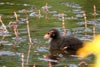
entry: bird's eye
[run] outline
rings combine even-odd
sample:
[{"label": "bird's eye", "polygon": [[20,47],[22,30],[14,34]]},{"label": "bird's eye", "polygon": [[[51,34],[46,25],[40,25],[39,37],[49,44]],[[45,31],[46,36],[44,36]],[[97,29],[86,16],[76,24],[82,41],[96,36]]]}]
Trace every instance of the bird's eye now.
[{"label": "bird's eye", "polygon": [[55,32],[51,31],[46,34],[53,34]]}]

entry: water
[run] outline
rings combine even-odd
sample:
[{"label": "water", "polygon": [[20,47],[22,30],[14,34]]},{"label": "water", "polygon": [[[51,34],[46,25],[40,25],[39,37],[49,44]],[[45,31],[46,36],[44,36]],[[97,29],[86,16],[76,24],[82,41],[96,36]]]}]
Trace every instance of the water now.
[{"label": "water", "polygon": [[[44,59],[44,56],[50,52],[48,50],[49,46],[47,45],[47,41],[43,39],[43,35],[50,29],[52,28],[56,28],[60,30],[60,31],[64,31],[62,29],[61,21],[62,22],[61,14],[63,11],[65,20],[66,27],[69,33],[69,35],[71,34],[81,39],[82,40],[87,40],[91,41],[91,40],[93,37],[93,26],[96,25],[96,34],[98,34],[100,33],[99,29],[100,31],[100,10],[99,6],[100,2],[99,0],[93,0],[88,1],[86,0],[82,2],[83,1],[75,1],[71,0],[71,1],[60,0],[55,2],[57,4],[55,5],[51,3],[53,1],[47,1],[48,3],[48,12],[45,7],[45,5],[46,1],[35,1],[34,4],[32,0],[26,1],[21,1],[19,2],[15,0],[11,1],[1,0],[0,3],[0,16],[2,16],[2,19],[3,23],[6,27],[8,31],[6,32],[1,29],[4,29],[5,27],[2,27],[2,23],[0,23],[0,67],[21,67],[22,59],[21,55],[24,53],[24,61],[26,64],[27,60],[27,56],[29,48],[29,42],[27,28],[26,20],[27,15],[29,18],[29,22],[32,41],[33,45],[32,45],[30,54],[29,59],[28,65],[25,64],[25,66],[30,66],[30,67],[35,64],[36,64],[37,67],[48,67],[48,61],[52,61],[49,59]],[[64,67],[65,65],[71,67],[78,67],[79,61],[77,58],[69,58],[71,59],[66,58],[62,58],[56,66],[53,67]],[[85,28],[84,25],[84,19],[82,11],[84,10],[86,13],[87,19],[86,19],[88,27],[89,28]],[[12,26],[17,26],[18,32],[18,40],[16,37],[14,29],[13,30]],[[94,21],[93,6],[95,4],[97,9],[96,12],[96,17]],[[14,15],[14,11],[16,11],[18,18],[18,24],[16,24],[16,18]],[[88,58],[85,60],[89,62],[93,62],[94,61],[90,59],[92,58]],[[42,5],[37,5],[37,3],[39,3]],[[59,5],[61,6],[57,7],[55,7]],[[40,9],[40,13],[39,11]],[[10,23],[11,21],[11,25]],[[15,47],[16,45],[16,49]]]}]

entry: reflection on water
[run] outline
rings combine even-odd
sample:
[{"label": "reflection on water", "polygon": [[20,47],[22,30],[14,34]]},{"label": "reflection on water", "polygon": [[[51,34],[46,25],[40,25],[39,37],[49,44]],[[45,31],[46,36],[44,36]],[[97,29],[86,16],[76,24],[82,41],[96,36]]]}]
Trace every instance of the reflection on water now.
[{"label": "reflection on water", "polygon": [[71,3],[72,2],[68,2],[64,4],[68,7],[70,7],[74,9],[75,7],[75,9],[79,9],[82,8],[79,4]]},{"label": "reflection on water", "polygon": [[29,4],[19,4],[8,2],[0,2],[0,5],[6,5],[15,6],[13,5],[18,6],[33,6]]},{"label": "reflection on water", "polygon": [[[28,42],[26,24],[26,15],[30,17],[30,26],[32,23],[31,30],[31,34],[33,38],[32,39],[33,45],[31,49],[32,51],[30,56],[30,60],[29,61],[30,65],[34,65],[32,64],[34,63],[39,66],[40,63],[40,66],[43,65],[47,67],[48,61],[55,61],[50,59],[45,59],[43,56],[43,55],[48,54],[48,46],[45,42],[42,37],[45,31],[46,31],[51,27],[45,29],[41,27],[41,28],[35,23],[38,23],[40,25],[44,25],[45,27],[45,24],[42,24],[41,22],[46,22],[47,25],[47,22],[43,20],[45,20],[45,13],[53,17],[49,17],[49,20],[52,22],[58,22],[55,24],[59,24],[59,21],[60,23],[62,19],[61,16],[61,12],[58,11],[53,8],[55,7],[51,4],[48,5],[48,9],[51,9],[47,12],[46,13],[46,8],[47,6],[42,5],[40,8],[40,13],[39,10],[38,11],[37,6],[33,7],[34,5],[28,3],[20,4],[12,2],[2,2],[4,1],[0,2],[1,11],[0,12],[0,16],[3,16],[3,18],[2,18],[8,30],[8,32],[4,33],[2,29],[2,25],[0,25],[0,43],[1,45],[2,43],[3,47],[0,46],[0,58],[3,58],[0,61],[0,66],[2,67],[6,66],[5,67],[11,66],[12,64],[16,65],[13,67],[17,67],[16,63],[17,64],[21,64],[21,54],[22,52],[25,53],[25,61],[26,63],[26,59],[28,47]],[[60,3],[68,9],[69,8],[71,8],[67,11],[64,11],[64,19],[66,22],[72,24],[69,21],[76,24],[77,26],[78,27],[67,29],[69,35],[73,35],[78,38],[84,41],[85,40],[89,40],[90,42],[93,37],[93,26],[96,25],[96,34],[99,34],[100,32],[100,14],[99,7],[100,1],[98,0],[90,0],[88,1],[86,0],[79,3],[79,4],[75,2],[66,2]],[[60,67],[62,65],[64,67],[64,65],[68,65],[70,67],[78,67],[78,62],[79,62],[77,58],[72,59],[71,57],[70,59],[66,58],[66,59],[62,57],[62,59],[60,60],[58,65],[55,66]],[[16,48],[15,52],[12,46],[13,46],[15,41],[16,41],[16,37],[12,28],[13,25],[18,25],[18,32],[19,37],[17,42],[18,42],[16,46],[17,46],[17,50]],[[85,10],[87,15],[87,22],[88,28],[84,28],[84,20],[82,12],[84,10]],[[19,18],[18,24],[16,24],[15,18],[13,14],[14,13],[9,10],[12,10],[12,8],[15,9],[18,15],[18,20]],[[15,58],[7,64],[6,64],[1,61],[6,61],[9,56],[16,56],[19,58]],[[96,22],[94,21],[93,6],[95,4],[97,8]],[[42,21],[40,22],[41,24],[40,24],[37,22],[39,18],[41,19],[42,17]],[[58,28],[63,34],[61,27],[56,26],[56,28]],[[5,11],[5,7],[11,7],[7,9],[9,11]],[[41,31],[43,32],[41,36],[40,30]],[[90,60],[85,60],[90,62],[92,61]],[[72,15],[68,15],[71,13],[72,13]],[[8,23],[13,22],[10,24]],[[15,62],[15,63],[12,62],[16,61]],[[20,66],[21,65],[17,66],[20,67]],[[12,59],[11,57],[9,58]],[[89,16],[89,20],[88,18]],[[86,36],[85,34],[86,32]],[[34,18],[36,19],[33,19]],[[39,29],[36,29],[37,28]],[[38,34],[40,35],[37,35]]]},{"label": "reflection on water", "polygon": [[21,56],[21,53],[17,53],[8,51],[2,51],[1,53],[0,51],[0,56],[17,56],[15,55]]}]

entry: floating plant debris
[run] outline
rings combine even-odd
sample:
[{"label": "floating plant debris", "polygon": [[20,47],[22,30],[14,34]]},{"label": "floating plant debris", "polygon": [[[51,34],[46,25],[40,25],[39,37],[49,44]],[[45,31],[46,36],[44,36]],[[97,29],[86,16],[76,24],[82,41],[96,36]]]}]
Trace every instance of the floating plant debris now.
[{"label": "floating plant debris", "polygon": [[[62,14],[53,14],[53,16],[60,17],[62,17]],[[65,13],[64,16],[67,16]]]},{"label": "floating plant debris", "polygon": [[29,14],[29,16],[38,17],[44,17],[44,16],[35,12],[33,12]]},{"label": "floating plant debris", "polygon": [[15,6],[13,5],[20,6],[33,6],[29,4],[19,4],[8,2],[0,2],[0,5],[6,5]]},{"label": "floating plant debris", "polygon": [[92,41],[90,40],[94,37],[91,35],[84,35],[83,37],[79,37],[81,40],[86,41],[84,40],[88,41]]},{"label": "floating plant debris", "polygon": [[72,16],[70,17],[65,17],[65,20],[77,20],[79,18]]},{"label": "floating plant debris", "polygon": [[[94,25],[97,24],[93,21],[89,21],[88,19],[87,24],[90,25]],[[84,21],[82,22],[77,22],[77,24],[81,26],[84,25]]]},{"label": "floating plant debris", "polygon": [[85,28],[84,32],[92,32],[92,29],[89,28]]},{"label": "floating plant debris", "polygon": [[72,2],[68,2],[63,4],[65,5],[72,8],[78,8],[76,9],[82,8],[79,4],[71,3]]},{"label": "floating plant debris", "polygon": [[34,11],[33,10],[29,10],[23,9],[21,10],[19,10],[18,13],[27,13],[25,12],[29,13]]},{"label": "floating plant debris", "polygon": [[38,50],[36,51],[43,52],[47,52],[47,48],[45,47],[40,47],[36,49]]},{"label": "floating plant debris", "polygon": [[16,56],[16,55],[20,56],[21,54],[22,53],[17,53],[9,51],[0,51],[0,56]]},{"label": "floating plant debris", "polygon": [[12,46],[14,44],[12,43],[9,42],[9,43],[2,44],[8,46]]},{"label": "floating plant debris", "polygon": [[39,58],[37,59],[49,62],[59,62],[56,60],[49,59],[43,58]]},{"label": "floating plant debris", "polygon": [[75,64],[69,64],[68,67],[79,67]]},{"label": "floating plant debris", "polygon": [[97,25],[96,23],[96,28],[100,30],[100,23],[98,23]]},{"label": "floating plant debris", "polygon": [[49,11],[49,13],[54,14],[58,13],[56,12],[58,11]]},{"label": "floating plant debris", "polygon": [[74,15],[78,18],[82,18],[84,16],[82,14],[81,14]]},{"label": "floating plant debris", "polygon": [[4,41],[0,41],[0,43],[8,43],[10,41],[6,41],[2,40]]},{"label": "floating plant debris", "polygon": [[44,5],[46,6],[42,6],[41,8],[44,12],[45,11],[50,8],[52,8],[52,6]]},{"label": "floating plant debris", "polygon": [[73,13],[76,14],[82,14],[82,13],[81,9],[73,9]]}]

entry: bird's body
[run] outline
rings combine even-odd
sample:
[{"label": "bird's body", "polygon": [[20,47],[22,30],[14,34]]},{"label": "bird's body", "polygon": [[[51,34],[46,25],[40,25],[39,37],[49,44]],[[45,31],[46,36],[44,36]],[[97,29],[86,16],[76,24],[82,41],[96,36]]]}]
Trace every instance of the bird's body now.
[{"label": "bird's body", "polygon": [[71,55],[69,54],[75,55],[77,50],[83,46],[82,44],[83,44],[79,39],[69,36],[65,37],[62,37],[58,39],[52,39],[50,43],[49,42],[50,48],[50,53],[52,54],[56,54],[57,52],[56,51],[60,52],[59,51],[62,53],[65,53]]}]

